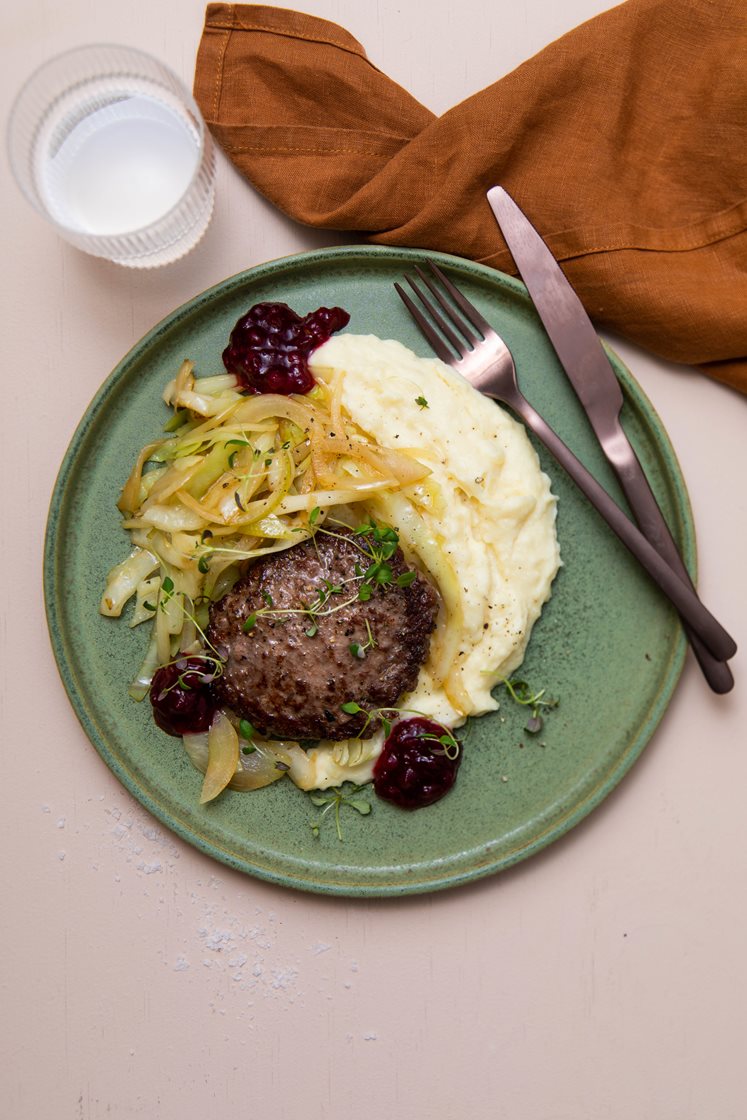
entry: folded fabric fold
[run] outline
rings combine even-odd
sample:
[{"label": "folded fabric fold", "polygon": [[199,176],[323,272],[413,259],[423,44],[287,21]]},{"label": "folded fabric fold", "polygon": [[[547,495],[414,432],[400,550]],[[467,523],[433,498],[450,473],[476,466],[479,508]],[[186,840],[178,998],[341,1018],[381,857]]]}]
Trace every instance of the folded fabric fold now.
[{"label": "folded fabric fold", "polygon": [[503,184],[537,226],[599,327],[615,331],[668,360],[698,366],[717,379],[747,393],[747,7],[743,0],[628,0],[559,39],[506,76],[438,118],[374,66],[353,36],[333,23],[293,11],[253,5],[209,3],[195,73],[194,94],[217,142],[254,187],[295,220],[312,226],[355,232],[378,244],[429,248],[471,258],[508,272],[516,271],[484,197],[489,186]]}]

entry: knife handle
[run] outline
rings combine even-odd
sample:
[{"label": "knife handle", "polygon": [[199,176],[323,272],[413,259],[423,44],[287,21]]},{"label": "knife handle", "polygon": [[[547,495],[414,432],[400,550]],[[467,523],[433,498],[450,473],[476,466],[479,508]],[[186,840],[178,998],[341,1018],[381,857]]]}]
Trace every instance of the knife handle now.
[{"label": "knife handle", "polygon": [[[616,473],[630,507],[643,534],[676,572],[695,589],[664,517],[652,491],[644,471],[618,420],[616,430],[610,434],[619,438],[606,439],[604,444],[608,458]],[[734,680],[728,664],[714,657],[700,639],[697,633],[685,622],[684,627],[692,649],[705,678],[712,690],[718,694],[725,694],[733,688]]]},{"label": "knife handle", "polygon": [[733,639],[698,598],[689,582],[681,578],[633,523],[554,431],[517,389],[511,393],[503,392],[500,399],[515,411],[537,436],[563,467],[622,542],[634,556],[697,634],[715,658],[724,661],[733,656],[737,648]]}]

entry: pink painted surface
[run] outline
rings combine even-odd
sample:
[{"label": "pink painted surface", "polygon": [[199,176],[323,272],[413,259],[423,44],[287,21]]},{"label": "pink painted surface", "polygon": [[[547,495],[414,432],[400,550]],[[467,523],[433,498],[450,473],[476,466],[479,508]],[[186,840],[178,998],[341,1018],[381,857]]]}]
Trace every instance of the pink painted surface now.
[{"label": "pink painted surface", "polygon": [[[256,262],[343,239],[299,229],[253,194],[221,156],[215,218],[202,244],[183,261],[155,273],[129,272],[84,256],[60,242],[23,201],[2,165],[4,502],[2,650],[3,837],[1,1114],[9,1120],[81,1120],[250,1116],[276,1120],[411,1117],[541,1120],[740,1120],[744,1116],[743,1045],[745,1034],[745,818],[747,697],[743,654],[734,660],[737,690],[721,700],[708,692],[692,659],[653,744],[610,799],[566,839],[510,873],[443,895],[385,902],[331,900],[289,892],[231,873],[162,830],[117,783],[88,743],[66,700],[49,648],[41,598],[41,555],[46,507],[60,459],[88,401],[119,358],[162,316],[199,291]],[[365,44],[373,61],[439,112],[506,72],[559,34],[608,6],[599,0],[431,3],[425,23],[416,5],[387,0],[307,0],[304,9],[342,23]],[[744,558],[747,546],[745,402],[729,391],[612,340],[656,406],[679,454],[691,494],[699,540],[702,595],[744,646],[747,642]],[[4,106],[33,66],[64,47],[92,41],[122,41],[151,50],[190,81],[204,10],[199,0],[48,3],[30,0],[1,16]]]}]

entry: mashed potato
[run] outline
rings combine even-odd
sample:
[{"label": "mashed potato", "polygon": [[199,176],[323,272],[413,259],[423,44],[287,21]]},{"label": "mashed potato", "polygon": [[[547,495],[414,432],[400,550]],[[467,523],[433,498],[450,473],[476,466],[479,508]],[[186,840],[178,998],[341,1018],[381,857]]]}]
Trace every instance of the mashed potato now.
[{"label": "mashed potato", "polygon": [[[432,469],[430,479],[399,494],[377,499],[367,507],[374,518],[397,527],[405,554],[427,572],[438,588],[444,604],[428,662],[422,670],[416,690],[399,701],[400,708],[415,709],[452,728],[498,707],[490,691],[521,664],[533,626],[550,594],[560,560],[555,527],[556,501],[523,426],[439,360],[420,358],[396,341],[343,333],[316,350],[309,365],[317,378],[332,386],[342,377],[342,406],[359,428],[385,446],[409,453]],[[369,742],[323,745],[307,752],[306,758],[290,775],[303,788],[323,788],[347,780],[368,781],[383,738],[379,735]]]}]

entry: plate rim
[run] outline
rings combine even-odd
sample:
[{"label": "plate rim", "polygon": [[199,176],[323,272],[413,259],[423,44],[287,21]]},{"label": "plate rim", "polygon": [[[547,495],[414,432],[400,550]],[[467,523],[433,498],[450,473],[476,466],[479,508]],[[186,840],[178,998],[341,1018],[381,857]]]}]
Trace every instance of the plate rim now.
[{"label": "plate rim", "polygon": [[[681,625],[672,646],[669,661],[661,671],[658,690],[625,749],[589,792],[530,839],[492,858],[485,843],[449,856],[450,861],[472,858],[468,866],[442,871],[431,862],[401,865],[419,875],[417,881],[379,883],[362,878],[355,882],[304,878],[301,874],[263,866],[198,833],[194,822],[185,822],[141,784],[113,752],[87,704],[74,658],[67,654],[67,642],[57,599],[60,531],[64,518],[67,487],[88,432],[94,427],[111,394],[143,351],[214,298],[226,296],[245,285],[294,266],[309,267],[336,259],[375,258],[422,261],[425,257],[473,273],[478,277],[508,288],[534,306],[522,281],[468,258],[422,249],[373,245],[341,245],[289,254],[254,265],[208,287],[171,311],[134,343],[106,377],[85,410],[70,439],[52,487],[45,529],[43,556],[43,591],[47,626],[58,672],[71,706],[88,739],[112,773],[142,807],[186,843],[232,869],[273,884],[316,894],[353,897],[392,897],[435,892],[472,883],[513,867],[566,835],[610,794],[648,745],[668,706],[684,667],[687,644]],[[633,375],[609,344],[603,343],[622,385],[625,402],[643,416],[657,436],[657,451],[667,465],[667,477],[681,521],[682,545],[686,564],[695,579],[697,565],[695,532],[689,495],[679,462],[660,416]],[[423,874],[433,868],[433,877]]]}]

